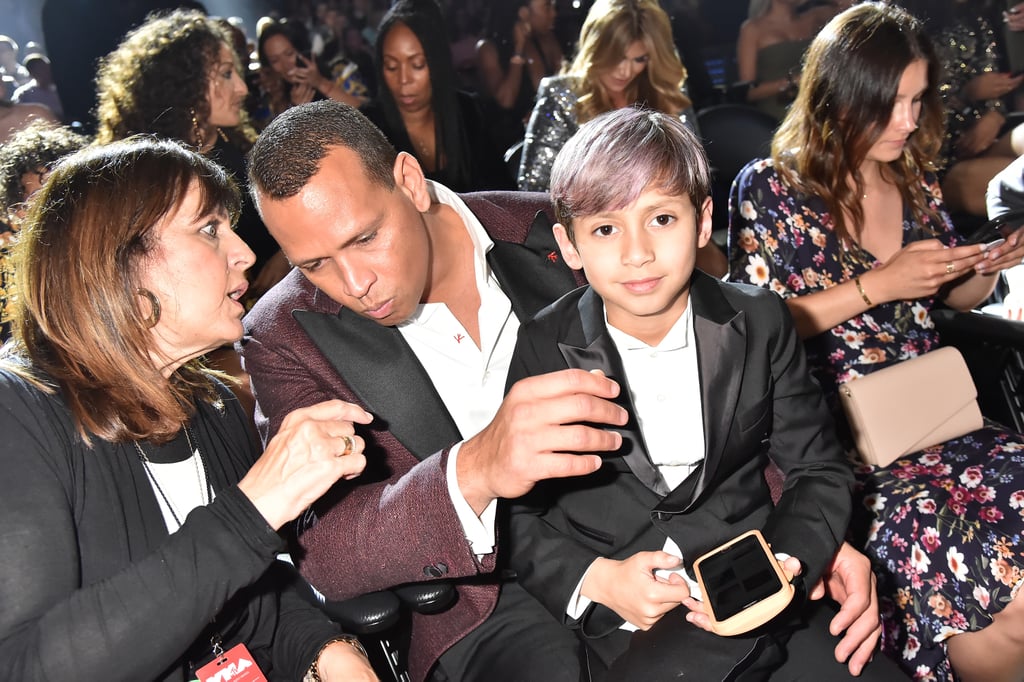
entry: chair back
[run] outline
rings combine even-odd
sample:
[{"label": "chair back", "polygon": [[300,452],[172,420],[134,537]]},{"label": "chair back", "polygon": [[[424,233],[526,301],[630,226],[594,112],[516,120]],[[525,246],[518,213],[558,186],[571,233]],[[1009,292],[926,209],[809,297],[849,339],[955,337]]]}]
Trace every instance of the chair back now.
[{"label": "chair back", "polygon": [[703,109],[697,113],[697,120],[704,147],[713,171],[712,196],[714,201],[713,228],[716,232],[727,227],[727,204],[729,189],[738,172],[752,159],[769,156],[772,137],[778,123],[772,116],[748,105],[727,103]]}]

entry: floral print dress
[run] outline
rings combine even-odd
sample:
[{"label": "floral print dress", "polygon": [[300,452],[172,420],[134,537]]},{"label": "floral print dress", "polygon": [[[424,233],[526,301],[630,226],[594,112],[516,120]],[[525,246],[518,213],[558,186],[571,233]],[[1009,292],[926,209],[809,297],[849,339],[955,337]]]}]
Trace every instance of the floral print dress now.
[{"label": "floral print dress", "polygon": [[[884,630],[882,647],[914,680],[954,680],[943,643],[952,635],[984,628],[1015,594],[1024,577],[1024,437],[988,421],[981,430],[907,456],[885,468],[857,465],[858,503],[854,507],[854,541],[866,551],[877,573]],[[768,159],[750,163],[736,178],[730,197],[729,224],[730,279],[769,288],[786,298],[818,292],[854,278],[880,263],[855,243],[844,249],[833,230],[831,217],[820,198],[803,196],[785,186]],[[845,442],[851,443],[836,391],[840,384],[936,348],[939,341],[929,314],[936,298],[884,303],[804,342],[810,365],[823,388]],[[943,207],[936,177],[929,175],[922,179],[928,206],[941,220],[914,221],[908,211],[903,220],[903,244],[934,237],[951,246],[957,241]]]}]

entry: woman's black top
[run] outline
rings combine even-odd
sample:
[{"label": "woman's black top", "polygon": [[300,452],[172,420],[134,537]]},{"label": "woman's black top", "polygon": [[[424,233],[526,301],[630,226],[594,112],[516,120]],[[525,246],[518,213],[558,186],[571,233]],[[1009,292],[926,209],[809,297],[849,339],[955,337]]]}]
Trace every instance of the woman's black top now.
[{"label": "woman's black top", "polygon": [[[240,405],[222,385],[222,407],[201,403],[190,422],[216,498],[190,513],[179,530],[169,535],[156,497],[133,443],[113,444],[93,437],[91,446],[82,442],[60,392],[48,394],[8,370],[0,370],[0,431],[4,438],[0,461],[0,680],[155,680],[179,682],[194,679],[192,668],[211,659],[210,636],[217,631],[226,650],[243,641],[270,680],[300,680],[322,644],[337,634],[337,628],[301,596],[292,567],[274,559],[285,544],[235,484],[249,469],[259,451]],[[141,444],[153,461],[166,461],[176,448]]]}]

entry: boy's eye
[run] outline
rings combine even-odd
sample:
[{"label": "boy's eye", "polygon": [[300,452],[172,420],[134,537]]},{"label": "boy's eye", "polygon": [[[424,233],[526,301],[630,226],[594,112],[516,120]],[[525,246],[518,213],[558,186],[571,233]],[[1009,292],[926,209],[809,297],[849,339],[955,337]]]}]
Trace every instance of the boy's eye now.
[{"label": "boy's eye", "polygon": [[667,214],[660,214],[655,217],[654,221],[657,225],[661,226],[665,226],[671,224],[675,220],[674,216]]},{"label": "boy's eye", "polygon": [[593,233],[599,236],[609,236],[615,233],[616,230],[614,226],[605,224],[607,225],[601,225],[594,229]]},{"label": "boy's eye", "polygon": [[299,269],[309,272],[317,271],[321,266],[324,260],[320,259],[301,265]]},{"label": "boy's eye", "polygon": [[218,235],[218,226],[217,222],[210,222],[202,227],[200,230],[203,233],[212,238],[216,238]]}]

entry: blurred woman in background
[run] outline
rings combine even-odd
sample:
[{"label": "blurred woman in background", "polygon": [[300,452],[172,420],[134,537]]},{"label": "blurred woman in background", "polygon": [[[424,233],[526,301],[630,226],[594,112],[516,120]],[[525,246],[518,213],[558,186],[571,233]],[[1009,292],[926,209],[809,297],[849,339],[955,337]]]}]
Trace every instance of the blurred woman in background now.
[{"label": "blurred woman in background", "polygon": [[416,157],[428,178],[437,181],[458,192],[513,188],[512,178],[503,162],[501,152],[493,141],[474,97],[458,89],[442,12],[436,0],[398,0],[382,20],[377,32],[376,49],[379,88],[377,98],[362,112],[380,128],[395,147]]},{"label": "blurred woman in background", "polygon": [[674,46],[669,18],[656,0],[597,0],[590,9],[582,28],[575,58],[558,75],[541,81],[536,103],[528,124],[518,176],[518,187],[523,190],[546,191],[555,156],[580,125],[601,113],[626,106],[641,106],[685,118],[692,128],[695,124],[690,101],[684,90],[686,73]]}]

